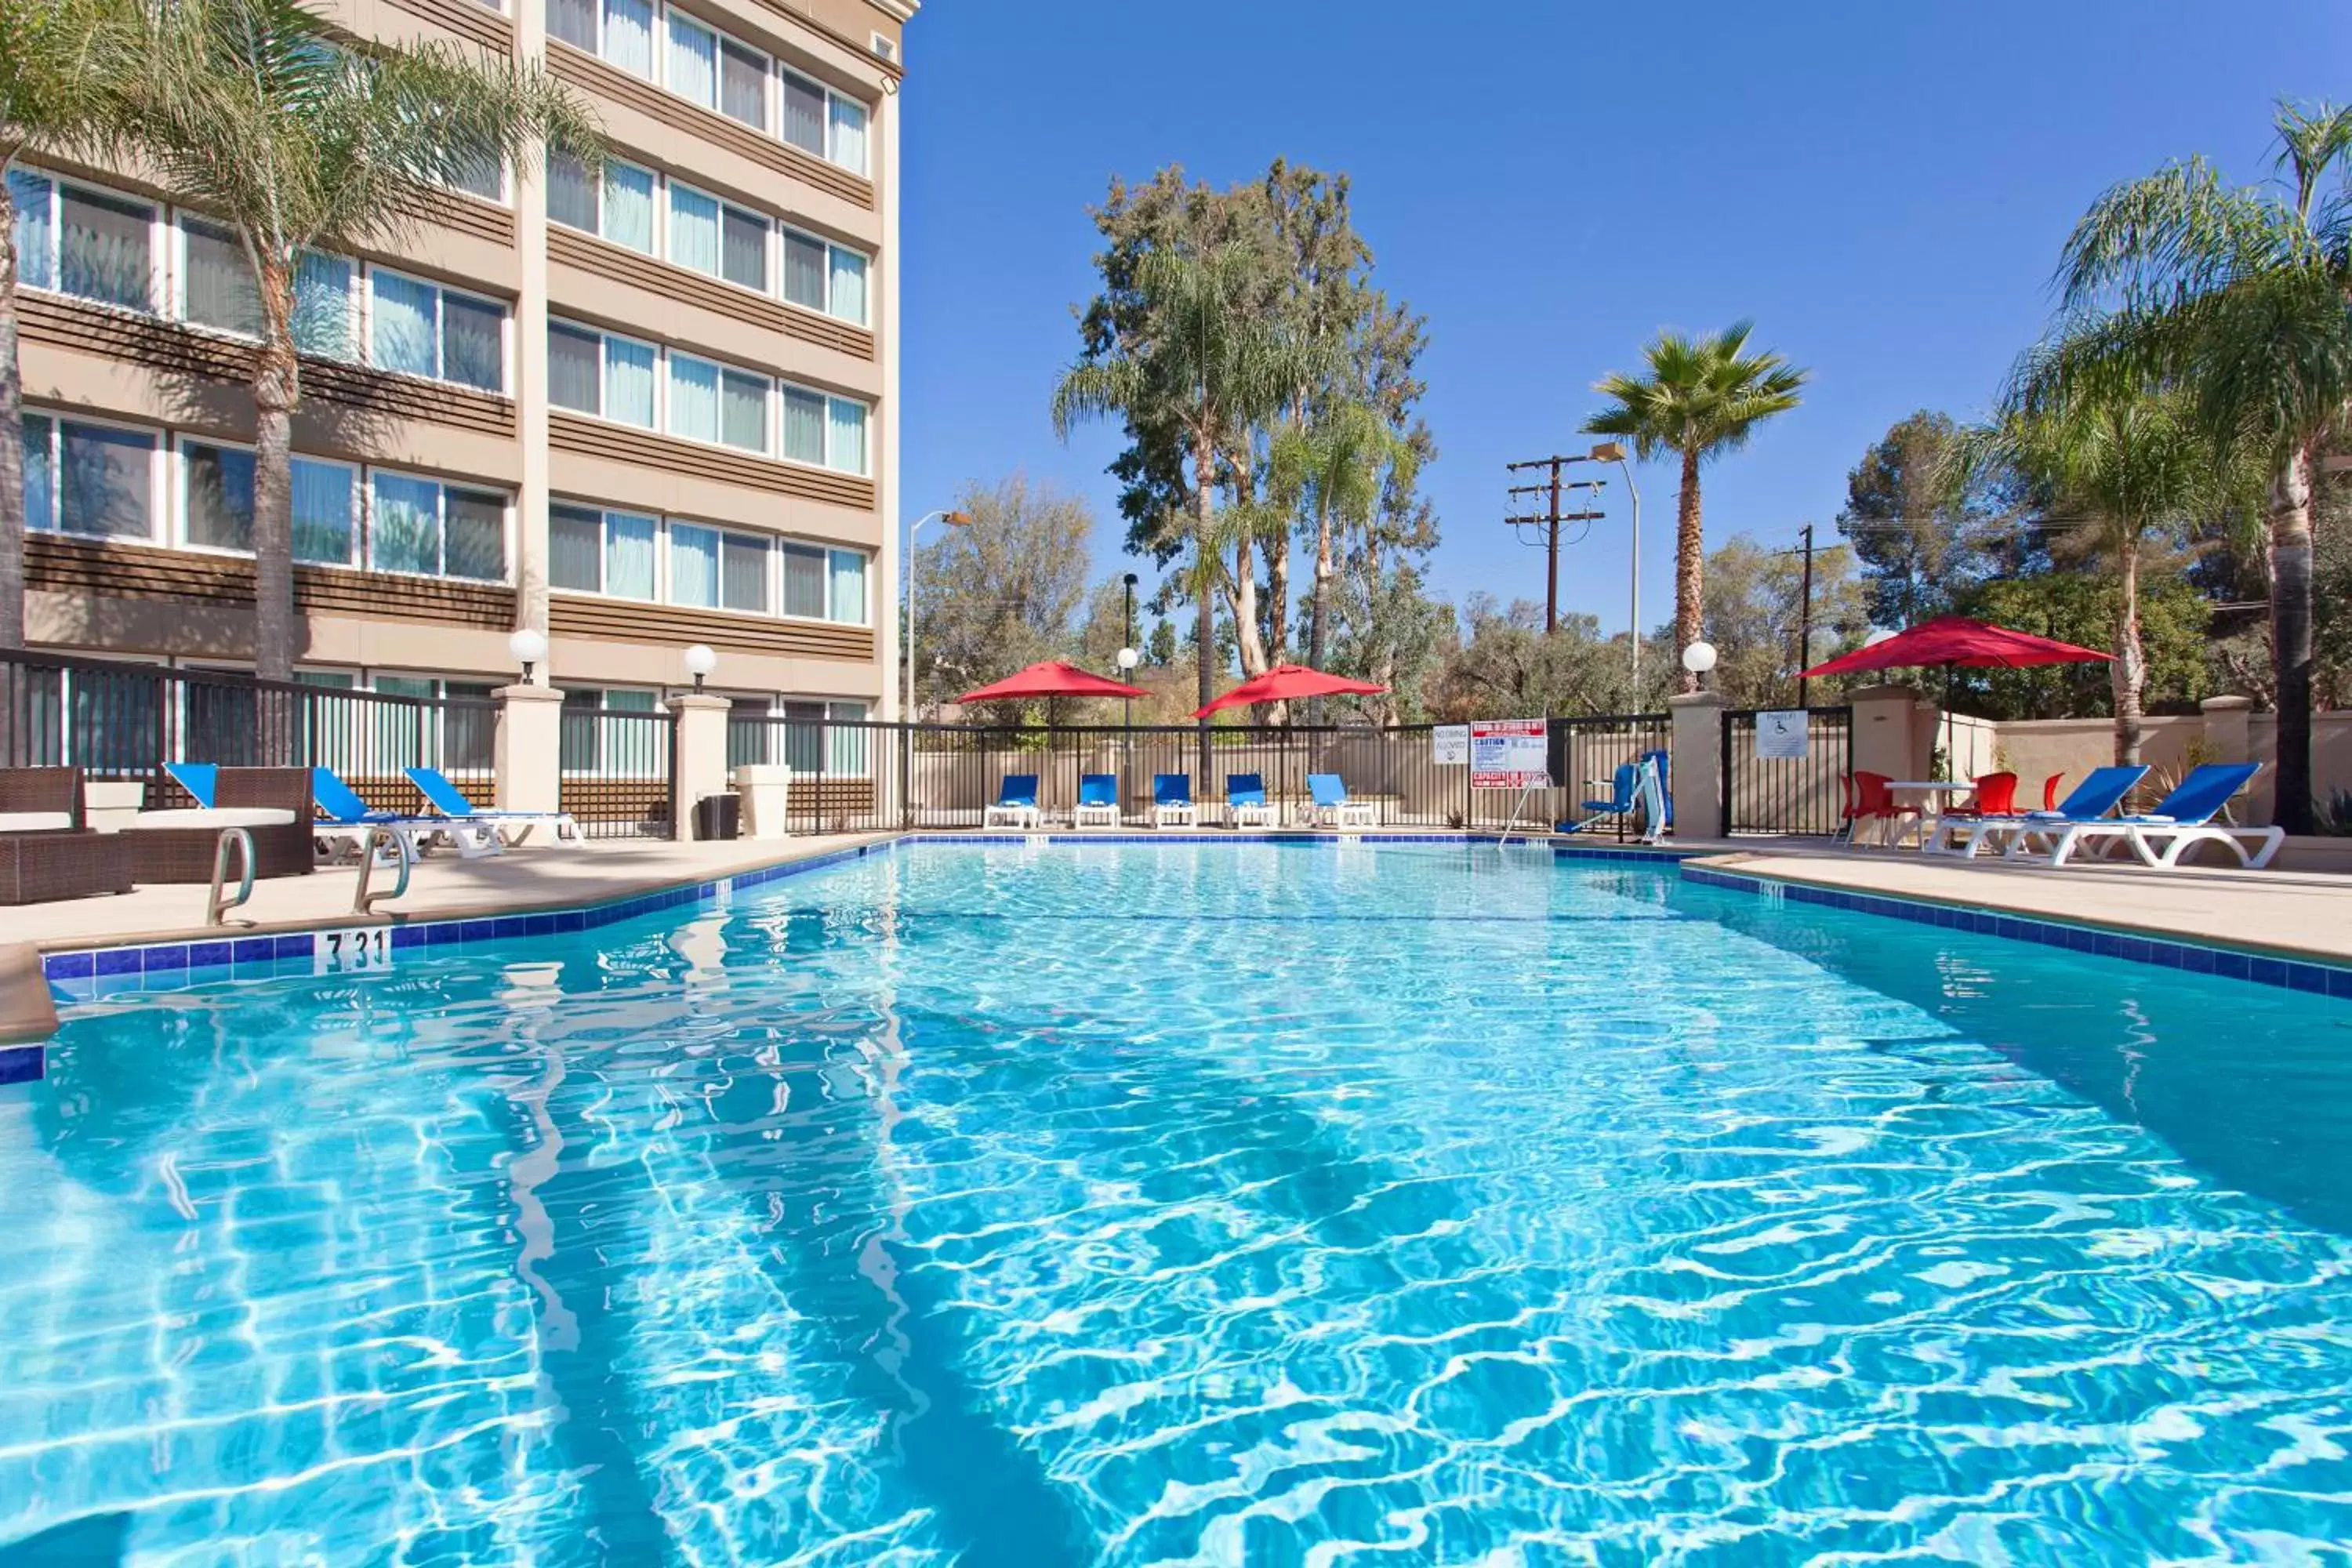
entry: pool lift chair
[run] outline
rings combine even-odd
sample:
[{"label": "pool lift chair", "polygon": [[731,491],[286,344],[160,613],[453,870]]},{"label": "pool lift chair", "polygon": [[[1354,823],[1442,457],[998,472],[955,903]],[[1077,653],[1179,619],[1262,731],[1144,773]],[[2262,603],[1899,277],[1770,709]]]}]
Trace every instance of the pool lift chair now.
[{"label": "pool lift chair", "polygon": [[[1635,841],[1653,846],[1662,843],[1670,824],[1670,808],[1662,773],[1663,752],[1652,752],[1614,769],[1609,799],[1585,799],[1580,806],[1587,815],[1575,821],[1557,824],[1557,831],[1564,835],[1591,832],[1601,826],[1624,827],[1639,813],[1643,826]],[[1588,781],[1589,787],[1600,781]]]}]

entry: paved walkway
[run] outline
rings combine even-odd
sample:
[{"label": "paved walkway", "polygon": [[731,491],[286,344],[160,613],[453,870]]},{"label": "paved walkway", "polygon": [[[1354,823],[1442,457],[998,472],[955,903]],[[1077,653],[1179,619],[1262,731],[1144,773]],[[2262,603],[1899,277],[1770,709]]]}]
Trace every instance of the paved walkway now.
[{"label": "paved walkway", "polygon": [[1880,895],[1956,903],[2143,932],[2260,948],[2337,962],[2352,961],[2352,876],[2265,869],[2259,871],[2198,866],[2166,873],[2138,867],[2071,863],[2063,868],[1923,857],[1916,851],[1801,847],[1736,841],[1723,846],[1728,852],[1696,862],[1724,870]]}]

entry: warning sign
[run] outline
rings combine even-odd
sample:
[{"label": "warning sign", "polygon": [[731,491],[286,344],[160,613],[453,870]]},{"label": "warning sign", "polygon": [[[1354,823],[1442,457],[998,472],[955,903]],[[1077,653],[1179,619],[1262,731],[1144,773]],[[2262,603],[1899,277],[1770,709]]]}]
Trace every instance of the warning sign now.
[{"label": "warning sign", "polygon": [[1546,721],[1540,720],[1473,721],[1469,727],[1471,787],[1480,789],[1517,789],[1549,787],[1551,782],[1548,769]]}]

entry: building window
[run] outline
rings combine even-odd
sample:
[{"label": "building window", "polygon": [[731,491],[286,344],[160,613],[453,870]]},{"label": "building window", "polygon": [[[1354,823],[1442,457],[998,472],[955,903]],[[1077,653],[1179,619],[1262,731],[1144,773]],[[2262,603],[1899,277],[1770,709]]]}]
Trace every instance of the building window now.
[{"label": "building window", "polygon": [[373,691],[384,696],[416,700],[419,706],[368,703],[378,756],[389,758],[421,757],[425,765],[446,769],[487,770],[494,765],[496,712],[488,707],[445,707],[445,702],[490,702],[494,689],[491,684],[378,673],[369,682]]},{"label": "building window", "polygon": [[[250,552],[254,513],[254,457],[250,450],[185,439],[181,443],[183,542],[194,547]],[[291,458],[291,540],[293,558],[305,563],[343,565],[352,562],[356,487],[356,471],[345,465],[298,457]]]},{"label": "building window", "polygon": [[468,168],[451,184],[455,189],[502,205],[506,200],[505,169],[502,162],[491,161]]},{"label": "building window", "polygon": [[549,401],[561,407],[650,429],[656,426],[655,369],[657,351],[651,345],[551,320],[548,328]]},{"label": "building window", "polygon": [[372,474],[368,562],[375,570],[501,583],[506,581],[506,500],[501,496],[377,470]]},{"label": "building window", "polygon": [[156,433],[29,413],[23,416],[25,517],[29,529],[91,538],[152,540],[155,539],[155,467],[161,448]]},{"label": "building window", "polygon": [[547,23],[550,34],[646,79],[653,79],[654,8],[649,0],[550,0]]},{"label": "building window", "polygon": [[719,108],[722,113],[763,132],[770,128],[768,92],[770,68],[767,57],[731,39],[720,39]]},{"label": "building window", "polygon": [[596,176],[577,160],[556,154],[548,163],[548,215],[551,220],[593,235],[646,255],[655,255],[655,197],[656,176],[648,170],[609,159]]},{"label": "building window", "polygon": [[667,16],[668,40],[667,86],[674,92],[704,108],[717,109],[719,99],[718,37],[715,32],[672,8]]},{"label": "building window", "polygon": [[380,268],[370,269],[372,312],[370,362],[381,368],[467,385],[494,393],[504,393],[504,306]]},{"label": "building window", "polygon": [[719,604],[719,531],[713,529],[674,521],[669,526],[670,604],[697,608],[716,608]]},{"label": "building window", "polygon": [[769,542],[761,537],[727,533],[721,541],[721,606],[730,610],[765,615],[769,609]]},{"label": "building window", "polygon": [[550,584],[556,588],[649,601],[656,599],[656,520],[650,517],[567,504],[556,504],[550,507]]},{"label": "building window", "polygon": [[783,109],[782,135],[788,143],[863,175],[866,173],[866,110],[856,100],[834,92],[816,81],[788,69],[780,72]]},{"label": "building window", "polygon": [[793,230],[785,231],[783,241],[784,296],[788,301],[862,325],[866,323],[867,258],[860,253]]},{"label": "building window", "polygon": [[20,282],[151,314],[156,310],[156,281],[160,274],[155,250],[157,209],[152,205],[17,169],[7,175]]},{"label": "building window", "polygon": [[667,725],[636,719],[606,715],[654,714],[659,710],[657,694],[650,689],[564,687],[562,691],[559,767],[566,773],[601,773],[608,776],[662,777],[667,771]]},{"label": "building window", "polygon": [[[263,326],[258,294],[243,243],[232,230],[184,215],[181,218],[180,319],[195,325],[249,338],[259,338]],[[305,252],[298,263],[290,331],[299,351],[322,357],[352,359],[352,264],[347,260]]]},{"label": "building window", "polygon": [[788,384],[783,386],[783,456],[793,460],[860,475],[866,473],[866,407],[863,403]]},{"label": "building window", "polygon": [[784,542],[778,547],[782,562],[782,613],[788,616],[854,625],[866,624],[866,558],[862,552]]}]

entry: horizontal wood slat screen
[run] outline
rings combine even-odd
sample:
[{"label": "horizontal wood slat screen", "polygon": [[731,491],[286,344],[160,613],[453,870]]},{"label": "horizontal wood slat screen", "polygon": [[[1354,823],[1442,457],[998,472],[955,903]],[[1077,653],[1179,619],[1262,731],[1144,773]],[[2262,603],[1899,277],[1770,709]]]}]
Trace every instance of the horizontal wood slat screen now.
[{"label": "horizontal wood slat screen", "polygon": [[[819,346],[847,353],[870,362],[876,354],[871,332],[735,288],[690,270],[587,235],[551,225],[547,235],[550,260],[702,308]],[[612,323],[617,326],[643,331],[640,323]]]},{"label": "horizontal wood slat screen", "polygon": [[876,205],[873,184],[831,163],[719,113],[699,107],[551,37],[547,43],[548,68],[560,80],[627,106],[702,142],[725,148],[784,175],[870,210]]},{"label": "horizontal wood slat screen", "polygon": [[457,193],[432,193],[425,195],[420,204],[429,220],[452,229],[469,234],[511,249],[515,243],[515,217],[509,209],[471,195]]},{"label": "horizontal wood slat screen", "polygon": [[637,604],[611,599],[571,596],[557,593],[549,597],[550,635],[610,642],[626,642],[686,647],[699,641],[719,650],[763,655],[870,662],[876,656],[876,637],[871,628],[778,619],[719,611]]},{"label": "horizontal wood slat screen", "polygon": [[433,23],[495,52],[510,55],[513,46],[513,26],[506,17],[474,0],[390,0],[394,7]]},{"label": "horizontal wood slat screen", "polygon": [[[18,294],[19,334],[26,341],[121,359],[173,374],[235,384],[249,382],[253,350],[249,345],[172,323],[32,290]],[[303,356],[300,372],[301,392],[351,406],[512,438],[518,427],[512,400],[463,387],[430,383],[352,364]]]},{"label": "horizontal wood slat screen", "polygon": [[[26,538],[26,571],[28,588],[84,595],[190,603],[250,605],[254,596],[254,567],[247,559],[34,533]],[[513,626],[516,596],[509,586],[362,572],[346,568],[297,565],[295,591],[297,607],[306,612],[364,618],[415,620],[498,631]]]},{"label": "horizontal wood slat screen", "polygon": [[871,479],[817,469],[623,426],[559,410],[550,410],[550,448],[784,495],[870,511],[877,502]]}]

